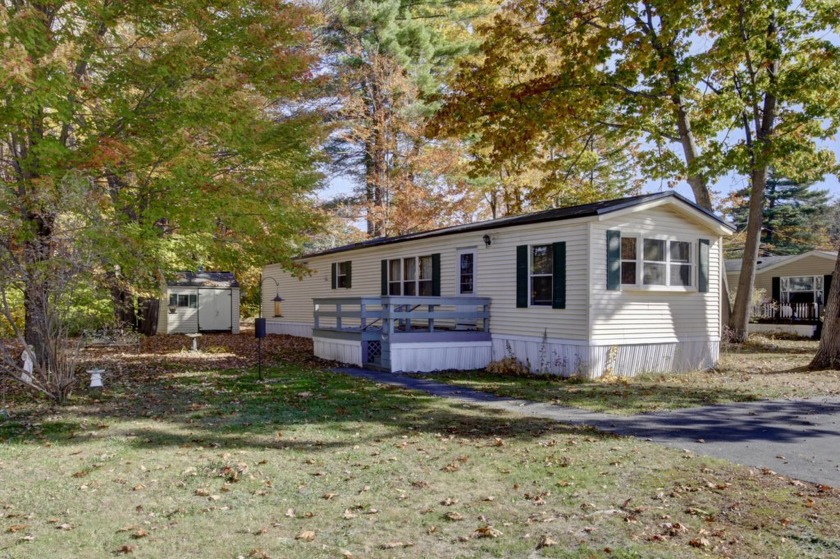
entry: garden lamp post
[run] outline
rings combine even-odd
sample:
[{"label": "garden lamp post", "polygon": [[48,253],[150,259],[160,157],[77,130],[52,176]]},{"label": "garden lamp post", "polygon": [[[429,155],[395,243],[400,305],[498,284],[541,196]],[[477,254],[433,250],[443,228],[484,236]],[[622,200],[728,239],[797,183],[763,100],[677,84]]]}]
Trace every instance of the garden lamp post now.
[{"label": "garden lamp post", "polygon": [[262,372],[261,351],[261,346],[262,340],[266,335],[266,320],[262,315],[262,307],[263,303],[262,294],[263,284],[266,279],[270,279],[275,282],[276,290],[276,296],[272,299],[274,306],[274,317],[282,317],[282,311],[281,304],[284,299],[279,294],[279,284],[275,278],[270,277],[262,277],[260,283],[259,317],[255,320],[255,336],[258,340],[258,375],[259,381],[263,380]]}]

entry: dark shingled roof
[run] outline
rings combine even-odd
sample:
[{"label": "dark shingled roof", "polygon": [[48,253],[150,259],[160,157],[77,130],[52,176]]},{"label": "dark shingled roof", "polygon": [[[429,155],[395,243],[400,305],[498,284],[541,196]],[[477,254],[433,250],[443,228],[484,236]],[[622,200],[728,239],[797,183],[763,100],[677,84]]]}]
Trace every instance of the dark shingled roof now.
[{"label": "dark shingled roof", "polygon": [[240,287],[234,276],[231,272],[220,271],[216,272],[209,272],[205,271],[194,273],[187,271],[176,273],[176,278],[168,283],[169,286],[204,287],[214,287],[218,288],[235,287]]},{"label": "dark shingled roof", "polygon": [[461,233],[497,229],[520,225],[564,220],[602,215],[621,210],[645,203],[667,198],[675,198],[718,222],[722,225],[734,231],[733,227],[722,220],[713,213],[697,205],[673,191],[647,194],[568,207],[550,209],[544,211],[467,224],[393,237],[380,237],[315,253],[306,254],[300,258],[319,256],[376,246]]}]

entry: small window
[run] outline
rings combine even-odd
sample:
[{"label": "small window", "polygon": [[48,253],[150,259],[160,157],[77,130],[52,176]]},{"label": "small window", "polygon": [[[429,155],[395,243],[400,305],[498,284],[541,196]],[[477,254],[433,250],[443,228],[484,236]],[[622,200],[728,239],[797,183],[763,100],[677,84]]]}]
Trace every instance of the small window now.
[{"label": "small window", "polygon": [[474,282],[474,267],[475,253],[462,253],[459,258],[459,294],[464,295],[470,295],[475,293]]},{"label": "small window", "polygon": [[350,262],[348,261],[337,263],[336,272],[336,284],[337,288],[350,288],[350,276],[349,274]]},{"label": "small window", "polygon": [[637,239],[634,237],[621,237],[621,283],[627,285],[637,285]]},{"label": "small window", "polygon": [[403,290],[403,294],[407,296],[413,296],[417,294],[416,288],[417,272],[417,263],[415,258],[407,258],[403,260],[404,281]]},{"label": "small window", "polygon": [[691,258],[691,243],[683,241],[670,241],[670,278],[669,285],[686,287],[691,286],[692,271]]},{"label": "small window", "polygon": [[193,294],[170,294],[169,299],[169,307],[186,308],[197,308],[197,295]]},{"label": "small window", "polygon": [[418,258],[419,262],[418,293],[421,296],[433,296],[433,283],[432,260],[432,256],[422,256]]},{"label": "small window", "polygon": [[552,305],[552,291],[553,261],[552,249],[551,245],[536,245],[531,247],[530,286],[530,303],[533,305]]},{"label": "small window", "polygon": [[643,285],[667,285],[666,241],[655,239],[643,239]]},{"label": "small window", "polygon": [[402,261],[399,259],[389,260],[389,287],[388,294],[394,296],[398,296],[402,294],[401,289],[401,269]]}]

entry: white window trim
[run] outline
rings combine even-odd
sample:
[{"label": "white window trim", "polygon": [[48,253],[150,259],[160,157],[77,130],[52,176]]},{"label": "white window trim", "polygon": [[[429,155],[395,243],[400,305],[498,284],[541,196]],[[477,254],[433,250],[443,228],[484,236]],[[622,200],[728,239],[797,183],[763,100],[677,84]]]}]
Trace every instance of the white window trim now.
[{"label": "white window trim", "polygon": [[[636,238],[636,284],[619,283],[622,291],[646,291],[669,292],[698,292],[697,270],[698,262],[697,250],[698,239],[689,239],[668,235],[625,234],[622,230],[620,238]],[[690,276],[691,282],[690,286],[670,285],[671,271],[670,245],[672,241],[689,243],[689,250],[691,270]],[[666,271],[666,285],[647,285],[643,283],[644,263],[661,263],[665,265]],[[659,240],[666,241],[665,261],[644,261],[644,240]],[[620,258],[619,262],[629,262],[631,261]]]},{"label": "white window trim", "polygon": [[544,246],[548,247],[548,253],[552,260],[552,269],[553,267],[553,244],[549,242],[550,243],[536,243],[528,245],[528,307],[541,308],[552,308],[552,301],[550,300],[546,303],[533,303],[533,277],[549,277],[551,280],[552,291],[551,289],[552,296],[554,286],[553,269],[551,273],[533,274],[533,249],[536,247]]}]

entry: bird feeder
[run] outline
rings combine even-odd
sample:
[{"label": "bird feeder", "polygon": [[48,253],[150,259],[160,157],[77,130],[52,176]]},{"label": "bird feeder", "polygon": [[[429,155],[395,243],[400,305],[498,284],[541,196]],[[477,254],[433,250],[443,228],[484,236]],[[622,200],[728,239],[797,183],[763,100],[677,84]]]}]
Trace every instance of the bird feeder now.
[{"label": "bird feeder", "polygon": [[281,303],[285,300],[277,294],[273,299],[274,307],[274,317],[282,317],[282,312]]}]

